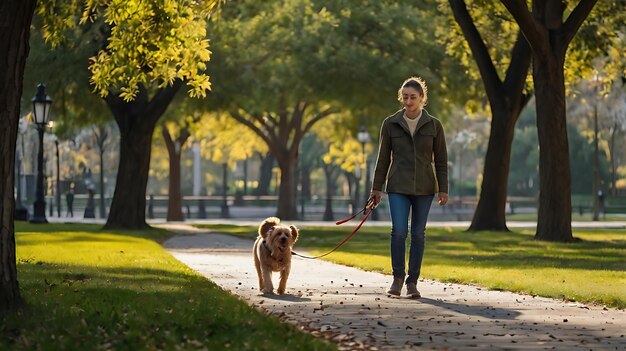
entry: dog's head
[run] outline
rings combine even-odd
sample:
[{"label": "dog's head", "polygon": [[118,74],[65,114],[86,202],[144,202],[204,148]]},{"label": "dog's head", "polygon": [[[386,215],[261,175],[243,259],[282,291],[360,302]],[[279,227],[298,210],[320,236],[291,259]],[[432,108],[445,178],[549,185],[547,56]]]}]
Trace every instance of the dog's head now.
[{"label": "dog's head", "polygon": [[294,225],[289,226],[279,225],[280,221],[277,217],[270,217],[264,221],[259,227],[259,233],[263,238],[272,251],[277,250],[281,252],[292,248],[297,240],[299,233],[298,229]]}]

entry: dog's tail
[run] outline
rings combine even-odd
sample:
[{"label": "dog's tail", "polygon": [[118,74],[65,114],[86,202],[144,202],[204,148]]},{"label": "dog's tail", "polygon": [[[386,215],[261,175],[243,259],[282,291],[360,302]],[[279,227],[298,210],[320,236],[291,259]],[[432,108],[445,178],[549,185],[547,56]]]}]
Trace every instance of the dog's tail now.
[{"label": "dog's tail", "polygon": [[260,235],[265,238],[267,231],[276,226],[280,223],[280,219],[276,217],[269,217],[263,221],[259,227],[258,231],[259,235]]}]

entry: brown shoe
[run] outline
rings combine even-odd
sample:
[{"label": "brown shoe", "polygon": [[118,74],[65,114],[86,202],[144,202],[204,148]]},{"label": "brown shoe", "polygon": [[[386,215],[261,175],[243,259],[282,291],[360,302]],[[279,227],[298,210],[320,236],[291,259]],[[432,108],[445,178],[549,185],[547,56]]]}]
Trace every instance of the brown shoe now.
[{"label": "brown shoe", "polygon": [[387,291],[387,294],[398,296],[400,297],[404,278],[395,278],[395,276],[393,282],[391,286]]},{"label": "brown shoe", "polygon": [[416,283],[407,283],[407,296],[411,297],[412,298],[420,298],[421,296],[420,292],[418,291],[416,287]]}]

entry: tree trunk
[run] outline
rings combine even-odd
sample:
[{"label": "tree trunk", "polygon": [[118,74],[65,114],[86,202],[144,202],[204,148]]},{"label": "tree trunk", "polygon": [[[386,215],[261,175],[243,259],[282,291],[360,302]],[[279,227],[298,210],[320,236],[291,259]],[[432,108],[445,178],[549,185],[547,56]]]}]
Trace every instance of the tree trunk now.
[{"label": "tree trunk", "polygon": [[188,129],[183,129],[175,141],[172,138],[167,126],[163,125],[162,132],[168,152],[169,160],[169,189],[168,204],[167,221],[184,221],[182,210],[181,176],[181,168],[180,164],[183,146],[190,135]]},{"label": "tree trunk", "polygon": [[23,303],[17,278],[14,221],[15,202],[14,193],[14,174],[17,133],[20,111],[20,101],[23,89],[23,79],[25,63],[29,50],[28,42],[31,22],[35,7],[35,1],[29,0],[9,0],[0,3],[0,128],[0,266],[0,317],[20,307]]},{"label": "tree trunk", "polygon": [[104,228],[111,229],[144,229],[149,227],[146,222],[146,189],[149,173],[152,135],[157,121],[162,115],[181,85],[179,80],[172,85],[158,91],[152,99],[148,99],[148,93],[145,88],[141,88],[135,100],[128,102],[123,101],[119,96],[109,95],[105,99],[115,118],[120,131],[120,158],[115,189],[107,222]]},{"label": "tree trunk", "polygon": [[599,159],[598,136],[598,118],[597,103],[594,109],[594,138],[593,143],[594,147],[593,166],[592,194],[593,203],[592,216],[592,221],[599,221],[600,204],[599,201],[600,179],[599,168]]},{"label": "tree trunk", "polygon": [[289,220],[296,220],[297,218],[296,190],[295,163],[296,160],[288,157],[285,157],[278,161],[281,171],[281,175],[277,208],[277,216],[282,219]]},{"label": "tree trunk", "polygon": [[268,153],[264,156],[260,154],[261,162],[260,175],[257,188],[255,190],[255,195],[259,196],[262,195],[268,195],[270,192],[270,186],[272,178],[272,170],[274,163],[274,156],[270,153]]},{"label": "tree trunk", "polygon": [[304,198],[305,199],[310,199],[311,197],[311,173],[313,170],[308,168],[304,168],[306,169],[303,169],[300,176],[301,178],[301,183],[302,187],[301,194]]},{"label": "tree trunk", "polygon": [[350,204],[352,208],[352,210],[356,209],[358,205],[354,196],[355,190],[356,192],[355,185],[356,181],[355,183],[356,177],[355,179],[354,173],[344,171],[344,174],[348,183],[348,193]]},{"label": "tree trunk", "polygon": [[539,240],[562,242],[574,242],[571,229],[571,175],[566,123],[564,72],[564,61],[569,44],[598,0],[580,0],[566,17],[564,15],[566,7],[562,0],[532,1],[532,12],[528,11],[527,2],[511,0],[500,0],[517,22],[532,49],[533,67],[533,79],[535,88],[539,149],[539,164],[540,186],[537,230],[535,238]]},{"label": "tree trunk", "polygon": [[332,205],[332,199],[336,192],[336,176],[333,174],[335,173],[332,165],[328,165],[323,163],[322,167],[324,171],[326,182],[326,190],[325,209],[323,217],[323,221],[333,221],[334,217]]},{"label": "tree trunk", "polygon": [[563,71],[565,50],[557,50],[557,54],[551,50],[545,50],[543,55],[533,54],[533,79],[535,84],[539,149],[539,164],[540,186],[537,230],[535,238],[539,240],[562,242],[570,242],[574,241],[571,228],[571,175],[566,120],[564,75]]},{"label": "tree trunk", "polygon": [[181,176],[180,169],[180,165],[181,153],[174,152],[169,154],[169,189],[168,204],[167,221],[183,221],[184,219],[182,211],[182,201],[180,181]]},{"label": "tree trunk", "polygon": [[105,144],[108,137],[108,132],[106,127],[102,126],[94,128],[94,132],[99,150],[100,172],[99,178],[100,184],[100,218],[106,218],[105,188],[104,181],[104,164]]},{"label": "tree trunk", "polygon": [[514,134],[515,126],[522,109],[528,101],[528,97],[524,93],[525,80],[530,66],[531,52],[530,47],[520,31],[511,52],[511,59],[503,82],[500,79],[489,52],[463,0],[449,0],[455,20],[459,25],[468,44],[479,69],[492,112],[491,128],[485,161],[481,191],[477,207],[468,231],[494,230],[499,231],[507,231],[505,212],[508,189],[508,179],[510,164],[510,155]]},{"label": "tree trunk", "polygon": [[610,149],[609,154],[610,152],[611,175],[611,196],[617,196],[616,181],[616,168],[617,168],[615,160],[615,143],[617,132],[620,130],[616,122],[612,130],[609,145],[610,143]]},{"label": "tree trunk", "polygon": [[100,177],[99,175],[100,181],[100,218],[106,218],[106,207],[105,196],[104,173],[104,154],[105,150],[101,147],[99,152],[100,156]]},{"label": "tree trunk", "polygon": [[512,110],[492,110],[491,130],[486,154],[480,195],[477,207],[468,231],[482,231],[486,230],[503,231],[509,230],[506,224],[505,212],[508,189],[508,178],[510,167],[510,156],[516,122],[519,116],[520,109]]}]

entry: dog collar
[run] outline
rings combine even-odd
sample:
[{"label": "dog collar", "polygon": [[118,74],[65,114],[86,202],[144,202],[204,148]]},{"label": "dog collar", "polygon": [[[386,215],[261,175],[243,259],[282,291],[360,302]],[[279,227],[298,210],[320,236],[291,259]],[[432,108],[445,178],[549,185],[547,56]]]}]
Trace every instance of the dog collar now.
[{"label": "dog collar", "polygon": [[263,247],[265,247],[265,249],[269,251],[270,254],[273,258],[273,253],[271,249],[267,246],[267,244],[265,240],[263,240],[262,243]]},{"label": "dog collar", "polygon": [[282,262],[283,260],[283,258],[279,259],[274,256],[273,252],[267,244],[265,240],[262,241],[262,246],[269,252],[271,257],[278,260]]}]

